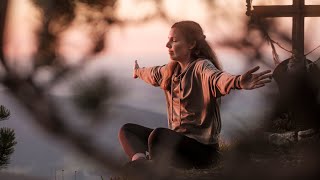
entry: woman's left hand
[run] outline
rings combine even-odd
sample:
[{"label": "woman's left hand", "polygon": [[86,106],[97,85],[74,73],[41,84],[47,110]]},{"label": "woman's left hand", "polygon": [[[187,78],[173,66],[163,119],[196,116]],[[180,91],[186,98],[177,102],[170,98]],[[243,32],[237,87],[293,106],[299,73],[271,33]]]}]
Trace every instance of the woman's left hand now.
[{"label": "woman's left hand", "polygon": [[140,68],[138,63],[136,59],[135,62],[133,70],[133,78],[136,78],[134,79],[138,78],[137,73],[136,75],[136,70]]},{"label": "woman's left hand", "polygon": [[251,69],[244,74],[240,76],[240,86],[242,89],[246,89],[249,90],[259,88],[265,86],[265,84],[270,83],[272,78],[271,70],[267,70],[259,73],[254,74],[260,67],[258,66],[252,69]]}]

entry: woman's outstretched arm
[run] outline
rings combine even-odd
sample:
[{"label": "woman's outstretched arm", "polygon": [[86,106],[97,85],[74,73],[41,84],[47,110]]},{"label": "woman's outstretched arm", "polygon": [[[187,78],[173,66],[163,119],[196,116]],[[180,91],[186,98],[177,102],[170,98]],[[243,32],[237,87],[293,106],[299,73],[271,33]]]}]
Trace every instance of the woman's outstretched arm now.
[{"label": "woman's outstretched arm", "polygon": [[259,73],[255,73],[260,67],[258,66],[248,71],[242,75],[234,75],[218,70],[213,64],[208,61],[199,62],[199,74],[201,74],[201,78],[203,83],[203,87],[207,89],[216,97],[225,96],[223,95],[229,94],[232,89],[244,89],[248,90],[257,88],[262,87],[266,84],[271,82],[272,75],[270,69]]},{"label": "woman's outstretched arm", "polygon": [[257,66],[249,70],[245,73],[241,75],[232,75],[228,73],[224,72],[223,72],[214,78],[217,79],[212,82],[217,81],[214,84],[216,90],[219,90],[218,94],[220,95],[224,95],[229,94],[230,90],[233,89],[243,89],[250,90],[262,87],[266,84],[271,82],[272,75],[270,70],[263,71],[258,73],[254,73],[261,67]]},{"label": "woman's outstretched arm", "polygon": [[145,82],[154,86],[160,86],[162,79],[163,74],[166,67],[166,65],[161,66],[147,67],[140,68],[139,64],[138,63],[136,59],[135,62],[133,72],[133,78],[139,78],[145,81]]}]

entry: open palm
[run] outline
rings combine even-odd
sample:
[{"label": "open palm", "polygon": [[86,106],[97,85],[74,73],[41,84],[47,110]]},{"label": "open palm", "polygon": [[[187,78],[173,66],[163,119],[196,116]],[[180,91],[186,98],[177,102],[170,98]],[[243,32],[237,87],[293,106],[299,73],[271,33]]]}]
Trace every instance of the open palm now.
[{"label": "open palm", "polygon": [[245,74],[241,75],[240,80],[240,84],[241,88],[249,90],[259,88],[265,86],[265,84],[272,82],[271,81],[272,75],[270,70],[263,71],[263,72],[253,74],[261,67],[258,66],[256,67],[255,67],[246,72]]}]

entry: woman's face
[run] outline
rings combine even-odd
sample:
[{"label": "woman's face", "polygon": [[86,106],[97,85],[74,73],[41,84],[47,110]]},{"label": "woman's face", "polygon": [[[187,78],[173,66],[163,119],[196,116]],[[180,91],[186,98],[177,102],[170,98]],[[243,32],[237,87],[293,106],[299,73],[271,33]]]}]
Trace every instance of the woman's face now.
[{"label": "woman's face", "polygon": [[175,28],[171,28],[170,33],[169,31],[168,41],[166,45],[166,46],[168,49],[170,57],[173,60],[181,62],[190,60],[190,52],[191,54],[192,45],[186,41],[185,37],[183,35],[179,29]]}]

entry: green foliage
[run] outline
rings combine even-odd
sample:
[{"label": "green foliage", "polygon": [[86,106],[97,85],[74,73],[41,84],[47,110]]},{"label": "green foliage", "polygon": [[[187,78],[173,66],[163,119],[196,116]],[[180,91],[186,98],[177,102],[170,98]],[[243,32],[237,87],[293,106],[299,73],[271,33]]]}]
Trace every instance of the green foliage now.
[{"label": "green foliage", "polygon": [[10,115],[10,111],[2,105],[0,105],[0,121],[3,120],[4,120],[8,119]]},{"label": "green foliage", "polygon": [[7,128],[1,128],[0,131],[0,168],[4,168],[9,164],[10,156],[14,151],[14,147],[17,143],[15,140],[15,134],[13,129]]},{"label": "green foliage", "polygon": [[[0,128],[0,169],[3,168],[4,168],[9,164],[10,156],[14,151],[14,147],[17,143],[15,140],[15,134],[13,129],[7,128]],[[10,114],[10,112],[5,106],[1,105],[0,106],[0,120],[6,120],[9,118]]]}]

